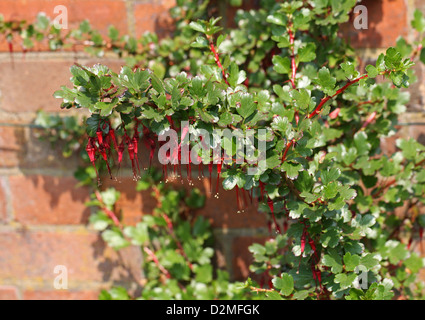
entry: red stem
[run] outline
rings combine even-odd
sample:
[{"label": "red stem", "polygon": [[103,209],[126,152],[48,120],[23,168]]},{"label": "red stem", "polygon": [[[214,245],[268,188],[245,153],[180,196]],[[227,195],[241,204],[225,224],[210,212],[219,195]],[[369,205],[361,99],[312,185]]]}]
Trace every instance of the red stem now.
[{"label": "red stem", "polygon": [[286,148],[282,157],[282,164],[286,159],[287,153],[294,143],[295,140],[293,139],[287,143]]},{"label": "red stem", "polygon": [[295,58],[295,49],[294,42],[295,38],[293,33],[291,29],[292,25],[293,24],[291,24],[288,29],[289,36],[290,40],[291,52],[291,65],[292,73],[290,81],[293,89],[295,89],[296,88],[295,83],[295,81],[297,69]]},{"label": "red stem", "polygon": [[325,103],[331,99],[344,92],[347,88],[363,79],[368,77],[368,75],[367,74],[358,78],[347,82],[347,84],[345,85],[337,91],[334,95],[330,96],[324,97],[319,104],[314,110],[313,112],[308,115],[308,117],[309,119],[313,117],[318,114]]},{"label": "red stem", "polygon": [[119,220],[116,216],[115,213],[107,208],[102,199],[100,192],[96,190],[95,193],[95,195],[98,201],[101,203],[103,211],[108,215],[108,217],[112,219],[116,227],[117,225],[121,230],[122,228],[122,226]]},{"label": "red stem", "polygon": [[168,279],[172,277],[170,275],[168,271],[159,263],[159,261],[154,252],[147,247],[144,247],[144,251],[149,255],[156,265],[160,270]]},{"label": "red stem", "polygon": [[185,252],[181,243],[178,239],[174,231],[174,228],[171,220],[167,214],[163,213],[163,217],[165,220],[166,221],[169,233],[171,234],[182,255],[185,259],[188,264],[189,267],[192,271],[193,267],[190,261]]},{"label": "red stem", "polygon": [[223,77],[224,80],[227,85],[230,86],[229,81],[228,83],[227,76],[225,70],[220,61],[219,56],[213,42],[212,42],[211,38],[209,39],[210,45],[210,49],[214,56],[215,61],[218,67],[221,69]]}]

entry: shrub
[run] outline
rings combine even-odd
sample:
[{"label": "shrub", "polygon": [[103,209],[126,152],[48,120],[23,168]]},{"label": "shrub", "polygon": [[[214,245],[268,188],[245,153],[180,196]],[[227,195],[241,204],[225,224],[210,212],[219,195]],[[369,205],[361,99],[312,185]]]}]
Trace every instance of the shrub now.
[{"label": "shrub", "polygon": [[[102,65],[88,67],[77,65],[71,67],[73,88],[63,87],[53,95],[63,100],[62,108],[86,108],[92,113],[86,122],[88,138],[87,151],[94,168],[99,161],[110,167],[110,154],[120,160],[127,149],[136,180],[140,175],[137,156],[138,143],[144,140],[148,154],[164,147],[155,137],[179,128],[182,121],[188,121],[191,127],[181,130],[180,141],[205,129],[211,137],[215,129],[231,129],[245,134],[254,130],[254,142],[265,144],[265,166],[252,162],[250,156],[243,154],[243,163],[223,162],[239,156],[235,141],[223,149],[222,156],[215,158],[210,154],[196,154],[211,171],[214,165],[224,188],[236,190],[238,206],[242,210],[246,203],[242,199],[246,194],[259,200],[259,210],[271,216],[276,236],[264,245],[255,244],[249,248],[256,259],[251,269],[263,279],[259,284],[248,279],[245,286],[265,298],[282,299],[381,299],[422,297],[423,285],[415,276],[423,266],[423,260],[410,246],[417,233],[422,238],[425,217],[419,213],[424,203],[425,171],[425,147],[413,139],[397,139],[397,152],[388,156],[381,149],[381,141],[395,134],[398,114],[403,113],[410,96],[403,89],[416,80],[412,68],[416,59],[424,56],[421,41],[409,44],[401,38],[377,58],[376,63],[359,71],[357,55],[338,33],[339,25],[347,21],[356,0],[335,1],[312,0],[279,2],[262,0],[259,10],[239,11],[235,17],[238,28],[221,28],[219,18],[208,17],[205,10],[197,13],[206,20],[179,21],[175,38],[154,43],[151,51],[133,57],[133,65],[123,67],[118,75]],[[193,142],[178,144],[177,152],[166,154],[169,160],[179,160],[180,151],[188,144],[192,151],[202,142],[199,138]],[[421,35],[424,30],[425,19],[417,10],[412,25]],[[182,13],[194,3],[183,0],[173,12]],[[163,165],[166,180],[169,165]]]}]

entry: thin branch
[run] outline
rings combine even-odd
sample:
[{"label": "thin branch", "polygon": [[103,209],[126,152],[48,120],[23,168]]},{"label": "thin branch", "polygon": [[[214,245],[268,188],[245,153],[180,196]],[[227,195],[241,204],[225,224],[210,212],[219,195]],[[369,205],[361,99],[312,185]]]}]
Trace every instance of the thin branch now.
[{"label": "thin branch", "polygon": [[350,81],[336,92],[334,95],[330,96],[324,97],[319,104],[313,111],[313,112],[308,115],[309,120],[310,119],[319,113],[326,102],[344,92],[347,88],[363,79],[367,78],[368,76],[367,74],[355,79]]},{"label": "thin branch", "polygon": [[291,54],[291,68],[292,72],[290,81],[293,89],[295,89],[296,88],[295,81],[297,69],[295,58],[295,48],[294,43],[295,39],[293,31],[291,30],[292,24],[292,22],[289,26],[288,31],[290,40]]},{"label": "thin branch", "polygon": [[227,79],[227,75],[224,68],[221,63],[219,57],[218,53],[211,37],[208,37],[209,42],[210,46],[210,49],[214,56],[215,61],[218,67],[221,69],[224,81],[229,87],[230,85]]}]

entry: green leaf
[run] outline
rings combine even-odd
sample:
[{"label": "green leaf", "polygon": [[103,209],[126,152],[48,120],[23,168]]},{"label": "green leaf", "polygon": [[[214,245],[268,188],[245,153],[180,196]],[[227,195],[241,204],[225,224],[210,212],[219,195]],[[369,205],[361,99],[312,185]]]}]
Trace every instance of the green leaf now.
[{"label": "green leaf", "polygon": [[357,276],[355,273],[350,273],[346,274],[344,273],[340,273],[342,274],[337,274],[335,277],[335,282],[340,284],[341,289],[346,289],[350,287],[353,283]]},{"label": "green leaf", "polygon": [[316,45],[313,43],[308,43],[307,45],[299,49],[298,52],[299,61],[302,62],[309,62],[315,59],[316,57]]},{"label": "green leaf", "polygon": [[399,147],[402,151],[403,156],[408,160],[412,160],[416,159],[417,155],[418,155],[419,151],[424,150],[424,147],[421,145],[415,140],[411,138],[409,139],[397,139],[396,142],[397,147]]},{"label": "green leaf", "polygon": [[379,72],[376,68],[377,67],[371,66],[373,65],[368,65],[367,67],[366,65],[366,70],[369,78],[376,78],[374,77],[378,76]]},{"label": "green leaf", "polygon": [[152,87],[159,93],[165,93],[164,85],[162,81],[152,72],[150,75]]},{"label": "green leaf", "polygon": [[201,283],[207,284],[211,282],[212,280],[212,273],[213,269],[212,265],[208,264],[205,264],[201,266],[197,265],[195,266],[194,271],[196,275],[195,280]]},{"label": "green leaf", "polygon": [[244,118],[246,118],[250,116],[257,108],[253,98],[251,94],[247,93],[242,93],[241,96],[239,106],[237,105],[236,111]]},{"label": "green leaf", "polygon": [[412,253],[410,257],[404,261],[404,263],[409,270],[414,274],[419,272],[423,267],[423,259],[416,254],[417,253]]},{"label": "green leaf", "polygon": [[138,223],[135,227],[132,226],[128,226],[124,228],[123,232],[127,237],[131,238],[132,244],[137,246],[141,246],[145,244],[149,239],[149,235],[147,225],[144,223]]},{"label": "green leaf", "polygon": [[356,267],[360,264],[360,257],[357,255],[353,255],[349,252],[347,252],[344,256],[343,261],[344,259],[345,269],[347,271],[354,271]]},{"label": "green leaf", "polygon": [[326,247],[335,248],[339,243],[340,239],[340,235],[339,231],[335,228],[331,228],[333,227],[329,228],[321,235],[320,240],[321,243],[323,247],[328,248]]},{"label": "green leaf", "polygon": [[306,89],[302,88],[302,89],[290,91],[292,92],[290,93],[293,99],[295,100],[295,104],[298,108],[303,110],[308,109],[309,106],[311,101],[310,94]]},{"label": "green leaf", "polygon": [[105,241],[113,248],[117,250],[121,249],[131,244],[124,238],[120,232],[112,230],[107,230],[102,233],[102,237],[104,241]]},{"label": "green leaf", "polygon": [[194,21],[190,22],[189,26],[194,30],[202,33],[206,33],[207,30],[205,24],[199,21],[197,22]]},{"label": "green leaf", "polygon": [[273,278],[272,282],[275,288],[279,290],[283,295],[288,296],[293,292],[294,288],[294,280],[291,275],[285,273],[284,272],[280,278],[279,277]]},{"label": "green leaf", "polygon": [[240,72],[238,66],[236,63],[232,62],[231,66],[230,64],[229,75],[227,79],[229,83],[232,87],[236,87],[239,84],[243,83],[246,79],[246,72],[242,70]]},{"label": "green leaf", "polygon": [[303,169],[302,165],[291,162],[285,161],[282,166],[281,168],[287,175],[289,179],[293,180],[297,178],[300,170],[301,172]]},{"label": "green leaf", "polygon": [[330,75],[330,72],[328,68],[324,67],[322,67],[319,71],[318,75],[318,79],[316,81],[318,85],[322,87],[323,91],[328,95],[333,95],[333,91],[335,87],[336,81],[336,79]]},{"label": "green leaf", "polygon": [[379,260],[375,258],[373,254],[367,253],[369,254],[364,255],[360,260],[360,264],[364,266],[369,270],[373,268],[379,264]]},{"label": "green leaf", "polygon": [[87,133],[90,137],[94,137],[96,136],[96,132],[99,126],[100,117],[99,114],[92,114],[86,121],[86,129]]},{"label": "green leaf", "polygon": [[342,260],[340,256],[334,251],[330,251],[330,254],[325,254],[322,260],[323,264],[326,266],[331,267],[331,271],[334,273],[339,273],[342,271],[343,267],[341,260]]},{"label": "green leaf", "polygon": [[98,231],[102,231],[106,229],[112,222],[112,221],[107,215],[100,211],[98,213],[90,215],[89,219],[90,223],[95,230]]},{"label": "green leaf", "polygon": [[341,170],[338,168],[329,168],[325,171],[321,171],[321,175],[322,183],[325,185],[329,184],[329,183],[338,179],[341,174]]},{"label": "green leaf", "polygon": [[414,12],[414,18],[411,22],[412,27],[418,31],[419,32],[423,32],[425,29],[425,20],[422,13],[419,9],[416,9]]},{"label": "green leaf", "polygon": [[289,74],[291,71],[291,65],[290,61],[288,57],[282,57],[278,55],[274,55],[272,59],[272,62],[274,66],[274,70],[278,73],[283,74]]}]

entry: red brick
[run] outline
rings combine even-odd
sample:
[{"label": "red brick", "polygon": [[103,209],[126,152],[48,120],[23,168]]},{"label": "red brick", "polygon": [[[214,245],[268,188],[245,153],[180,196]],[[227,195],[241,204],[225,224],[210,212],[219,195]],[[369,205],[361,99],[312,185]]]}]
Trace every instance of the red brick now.
[{"label": "red brick", "polygon": [[247,279],[247,277],[251,277],[257,280],[255,275],[250,272],[249,267],[254,261],[252,254],[248,249],[253,243],[257,243],[264,244],[268,238],[262,237],[255,237],[243,236],[234,238],[232,245],[233,257],[232,263],[233,267],[233,275],[234,279],[238,281],[242,281]]},{"label": "red brick", "polygon": [[111,187],[115,188],[117,191],[121,192],[120,198],[116,204],[116,212],[119,212],[122,219],[123,224],[128,225],[134,225],[141,221],[141,217],[145,214],[152,214],[154,209],[157,205],[156,200],[151,195],[152,190],[140,191],[136,191],[137,182],[133,181],[133,179],[129,177],[120,177],[119,182],[106,179],[103,185],[104,189]]},{"label": "red brick", "polygon": [[395,126],[399,131],[394,135],[388,138],[381,138],[381,148],[385,154],[390,156],[399,150],[396,145],[396,140],[400,138],[408,139],[412,138],[425,145],[425,126],[420,123],[425,123],[425,118],[423,113],[411,112],[413,113],[405,113],[399,116],[399,121],[402,125]]},{"label": "red brick", "polygon": [[22,147],[24,144],[24,132],[22,128],[9,127],[5,126],[0,126],[0,167],[10,167],[17,166],[22,158]]},{"label": "red brick", "polygon": [[406,1],[402,0],[382,0],[378,1],[374,0],[363,0],[360,4],[365,6],[368,10],[368,29],[364,30],[356,30],[353,24],[354,20],[354,16],[351,17],[349,22],[342,26],[341,29],[342,33],[350,40],[352,45],[357,48],[385,48],[390,46],[394,46],[398,37],[407,35],[409,28],[407,17],[407,12]]},{"label": "red brick", "polygon": [[28,225],[51,224],[82,224],[86,223],[90,211],[84,204],[89,198],[89,192],[87,188],[76,188],[77,181],[73,178],[69,177],[57,177],[36,175],[30,176],[10,176],[10,183],[11,198],[14,215],[17,221]]},{"label": "red brick", "polygon": [[134,11],[135,21],[136,35],[139,36],[143,34],[147,31],[154,32],[161,36],[168,34],[174,27],[172,18],[169,14],[169,9],[176,5],[174,0],[162,0],[164,1],[146,2],[136,2],[134,5]]},{"label": "red brick", "polygon": [[[121,0],[4,0],[0,2],[0,11],[3,15],[6,21],[15,20],[25,20],[31,23],[36,22],[36,17],[39,12],[44,12],[52,21],[56,15],[53,8],[58,5],[64,5],[68,11],[68,29],[77,29],[81,21],[88,19],[93,28],[106,36],[109,25],[113,25],[119,30],[121,34],[128,34],[128,22],[125,1]],[[6,43],[2,41],[0,49],[3,51],[8,51]],[[46,50],[47,46],[37,46],[36,49]],[[15,50],[21,50],[17,45]]]},{"label": "red brick", "polygon": [[[2,110],[10,112],[33,112],[40,109],[59,112],[61,101],[53,97],[53,93],[58,90],[63,85],[71,87],[70,77],[72,76],[68,68],[73,65],[75,61],[71,59],[67,60],[35,60],[25,59],[27,60],[15,61],[14,67],[7,61],[0,62],[0,70],[2,70],[2,77],[0,77],[0,89],[2,96],[2,100],[0,106]],[[84,65],[91,66],[96,63],[101,63],[110,66],[115,71],[119,70],[122,63],[120,60],[92,59],[81,61]]]},{"label": "red brick", "polygon": [[[196,212],[197,215],[201,215],[210,220],[213,227],[220,228],[250,228],[263,227],[267,226],[266,221],[266,217],[263,213],[259,213],[257,209],[258,203],[254,198],[252,205],[246,192],[246,198],[248,202],[248,206],[244,210],[244,212],[238,212],[235,190],[227,191],[223,189],[220,180],[219,187],[219,197],[215,198],[216,176],[213,179],[213,195],[210,194],[209,180],[206,178],[201,181],[197,179],[194,180],[194,187],[197,187],[207,197],[206,202],[204,207]],[[189,193],[191,187],[186,182],[183,185]],[[241,202],[244,196],[240,195]],[[175,185],[182,185],[179,183],[175,183]]]},{"label": "red brick", "polygon": [[98,300],[99,292],[97,291],[80,291],[58,290],[26,290],[23,294],[23,299],[26,300]]},{"label": "red brick", "polygon": [[0,224],[3,223],[5,223],[7,220],[7,207],[6,182],[7,177],[0,177]]},{"label": "red brick", "polygon": [[[248,205],[243,212],[238,213],[236,201],[235,190],[229,191],[222,190],[220,181],[219,188],[219,198],[215,197],[215,189],[216,177],[213,178],[214,190],[213,195],[210,194],[209,187],[209,182],[208,177],[200,181],[196,177],[198,173],[193,173],[193,186],[189,185],[185,177],[182,184],[180,179],[170,180],[167,184],[172,188],[185,189],[187,196],[192,188],[198,188],[206,197],[205,206],[193,213],[199,216],[202,216],[210,220],[213,228],[250,228],[267,227],[267,222],[266,215],[257,211],[258,202],[254,199],[252,205],[249,199],[248,194],[246,194]],[[113,187],[121,192],[121,196],[116,205],[117,212],[122,212],[124,224],[134,224],[138,222],[143,214],[151,214],[157,203],[151,194],[152,190],[137,192],[135,189],[138,184],[129,177],[118,178],[122,183],[105,179],[103,188]],[[141,163],[147,163],[143,159]],[[169,176],[171,171],[169,167]],[[241,194],[241,200],[243,199]]]},{"label": "red brick", "polygon": [[17,300],[19,299],[18,292],[17,288],[12,286],[0,286],[0,300]]},{"label": "red brick", "polygon": [[53,282],[58,274],[53,271],[58,264],[67,267],[68,283],[68,290],[73,291],[81,290],[85,292],[88,284],[101,283],[105,284],[114,281],[121,283],[137,283],[141,278],[141,253],[139,247],[131,247],[121,250],[119,254],[114,250],[107,246],[97,233],[90,233],[83,229],[72,231],[38,231],[27,229],[17,231],[4,231],[0,233],[0,282],[23,283],[34,283],[38,286],[43,286],[45,290],[54,291]]},{"label": "red brick", "polygon": [[63,144],[60,142],[55,143],[54,148],[47,140],[40,140],[40,135],[44,131],[41,129],[34,129],[19,127],[0,126],[0,167],[5,168],[15,167],[26,168],[51,168],[66,170],[77,168],[77,164],[81,163],[81,157],[76,153],[72,156],[68,158],[63,158],[62,149]]}]

